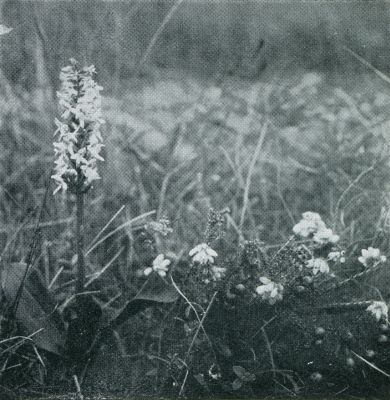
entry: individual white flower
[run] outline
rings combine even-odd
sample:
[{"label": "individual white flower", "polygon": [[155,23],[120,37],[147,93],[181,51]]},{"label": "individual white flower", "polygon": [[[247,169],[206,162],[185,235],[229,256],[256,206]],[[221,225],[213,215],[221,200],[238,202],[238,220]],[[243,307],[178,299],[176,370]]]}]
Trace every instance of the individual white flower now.
[{"label": "individual white flower", "polygon": [[332,229],[326,228],[324,228],[319,230],[314,234],[313,239],[316,242],[320,244],[335,243],[339,242],[340,237],[337,235],[333,233]]},{"label": "individual white flower", "polygon": [[387,304],[383,301],[373,301],[371,305],[367,307],[366,311],[372,313],[378,322],[382,319],[386,321],[388,320],[388,308]]},{"label": "individual white flower", "polygon": [[313,275],[317,275],[319,273],[329,273],[330,269],[328,264],[326,260],[322,258],[314,258],[310,260],[308,260],[306,265],[307,267],[312,269],[312,271]]},{"label": "individual white flower", "polygon": [[261,277],[260,280],[262,284],[256,288],[257,294],[264,300],[268,301],[270,305],[272,305],[279,301],[283,300],[283,294],[284,288],[282,284],[275,283],[266,277]]},{"label": "individual white flower", "polygon": [[208,244],[204,243],[203,243],[196,246],[189,252],[189,256],[192,257],[193,262],[197,262],[201,265],[205,265],[209,263],[212,264],[214,263],[214,258],[218,256],[218,255]]},{"label": "individual white flower", "polygon": [[380,250],[376,248],[370,247],[367,248],[369,249],[362,249],[361,251],[362,255],[358,257],[358,261],[367,267],[372,264],[378,262],[385,262],[386,260],[386,256],[380,254]]},{"label": "individual white flower", "polygon": [[157,272],[161,277],[165,277],[168,271],[168,266],[170,265],[171,261],[165,258],[163,254],[161,254],[157,256],[153,262],[153,263],[152,267],[149,267],[144,270],[144,274],[147,276],[151,274],[153,272]]},{"label": "individual white flower", "polygon": [[343,251],[333,251],[328,254],[328,260],[334,262],[336,262],[345,263],[345,252]]},{"label": "individual white flower", "polygon": [[224,276],[226,272],[226,268],[223,267],[211,266],[210,272],[211,270],[212,279],[215,281],[221,280]]},{"label": "individual white flower", "polygon": [[103,146],[100,128],[104,121],[101,115],[101,99],[100,92],[102,88],[92,79],[95,72],[94,66],[80,68],[75,60],[71,59],[71,65],[62,69],[60,74],[61,88],[57,95],[62,112],[61,119],[54,120],[57,127],[55,134],[58,140],[53,144],[56,158],[53,178],[57,184],[56,192],[60,190],[88,189],[95,180],[100,179],[97,169],[97,161],[103,161],[100,152]]},{"label": "individual white flower", "polygon": [[314,234],[321,230],[326,229],[326,225],[322,220],[320,214],[308,211],[302,214],[302,218],[293,228],[293,232],[297,235],[306,238],[313,234]]}]

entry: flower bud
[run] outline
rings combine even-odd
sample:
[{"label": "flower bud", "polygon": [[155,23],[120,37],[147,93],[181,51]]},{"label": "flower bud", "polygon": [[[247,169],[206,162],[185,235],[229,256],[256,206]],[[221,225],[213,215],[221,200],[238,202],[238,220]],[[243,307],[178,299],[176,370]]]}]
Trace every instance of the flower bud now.
[{"label": "flower bud", "polygon": [[366,351],[366,357],[370,359],[374,358],[376,353],[375,352],[375,351],[369,349],[369,350]]},{"label": "flower bud", "polygon": [[355,366],[355,362],[353,358],[349,357],[348,357],[346,361],[348,367],[352,367],[351,368]]},{"label": "flower bud", "polygon": [[245,286],[242,284],[237,284],[236,287],[237,290],[242,292],[243,291],[245,290]]},{"label": "flower bud", "polygon": [[317,382],[317,383],[321,381],[323,378],[322,374],[318,372],[313,372],[315,373],[311,374],[310,378],[313,382]]},{"label": "flower bud", "polygon": [[321,327],[317,327],[315,331],[315,334],[319,336],[321,336],[325,334],[325,329]]},{"label": "flower bud", "polygon": [[383,334],[379,336],[378,341],[380,343],[384,343],[388,342],[388,336]]}]

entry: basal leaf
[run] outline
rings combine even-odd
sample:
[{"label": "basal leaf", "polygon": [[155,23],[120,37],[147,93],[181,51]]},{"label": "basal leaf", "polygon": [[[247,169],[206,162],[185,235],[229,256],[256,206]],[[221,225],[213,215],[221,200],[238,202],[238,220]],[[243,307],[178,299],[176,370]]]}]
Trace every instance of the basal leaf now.
[{"label": "basal leaf", "polygon": [[133,316],[147,308],[159,303],[171,303],[177,300],[178,294],[174,287],[157,275],[153,274],[145,283],[141,289],[134,298],[127,303],[117,315],[114,319],[112,319],[108,326],[111,328],[115,328],[121,325]]},{"label": "basal leaf", "polygon": [[[61,355],[65,341],[63,333],[64,331],[61,319],[59,315],[56,311],[56,304],[48,291],[41,281],[39,274],[32,270],[25,280],[16,312],[16,319],[25,336],[30,335],[40,330],[40,332],[33,336],[33,340],[36,346],[57,355]],[[2,275],[2,287],[7,301],[11,304],[14,302],[16,295],[21,284],[27,267],[26,263],[12,263],[5,266]]]}]

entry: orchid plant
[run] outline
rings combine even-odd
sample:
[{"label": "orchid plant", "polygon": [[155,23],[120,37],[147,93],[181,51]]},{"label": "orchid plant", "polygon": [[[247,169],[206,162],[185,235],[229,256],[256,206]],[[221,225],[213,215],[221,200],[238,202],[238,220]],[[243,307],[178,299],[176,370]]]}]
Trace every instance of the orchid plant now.
[{"label": "orchid plant", "polygon": [[61,88],[57,95],[62,113],[60,119],[56,119],[57,129],[55,133],[54,151],[56,156],[53,178],[57,185],[55,193],[61,190],[64,192],[68,191],[76,196],[77,219],[76,224],[77,258],[77,269],[76,292],[80,292],[84,290],[85,272],[83,248],[84,244],[83,222],[84,216],[84,195],[91,187],[94,181],[100,179],[97,169],[97,161],[103,161],[101,150],[103,146],[100,129],[104,121],[101,114],[101,97],[100,92],[102,88],[92,79],[95,72],[94,66],[85,67],[81,68],[76,60],[71,59],[69,66],[63,68],[60,74]]}]

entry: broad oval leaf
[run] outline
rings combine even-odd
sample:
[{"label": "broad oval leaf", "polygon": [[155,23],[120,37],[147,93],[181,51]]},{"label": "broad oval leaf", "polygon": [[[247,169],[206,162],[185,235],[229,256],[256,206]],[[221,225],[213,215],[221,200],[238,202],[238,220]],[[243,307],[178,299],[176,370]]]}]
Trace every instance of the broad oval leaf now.
[{"label": "broad oval leaf", "polygon": [[39,331],[32,339],[36,346],[54,354],[61,355],[64,347],[65,339],[63,334],[64,328],[60,317],[56,310],[56,304],[45,286],[41,282],[39,274],[34,271],[30,272],[24,282],[23,281],[27,266],[25,263],[13,263],[4,266],[2,273],[2,288],[7,301],[12,305],[22,283],[23,285],[15,316],[18,323],[23,332],[23,334],[27,336]]},{"label": "broad oval leaf", "polygon": [[127,303],[111,321],[108,326],[110,328],[115,328],[121,325],[133,316],[147,308],[159,303],[171,303],[176,301],[178,297],[178,294],[174,287],[166,282],[166,281],[156,274],[152,274],[134,298]]}]

